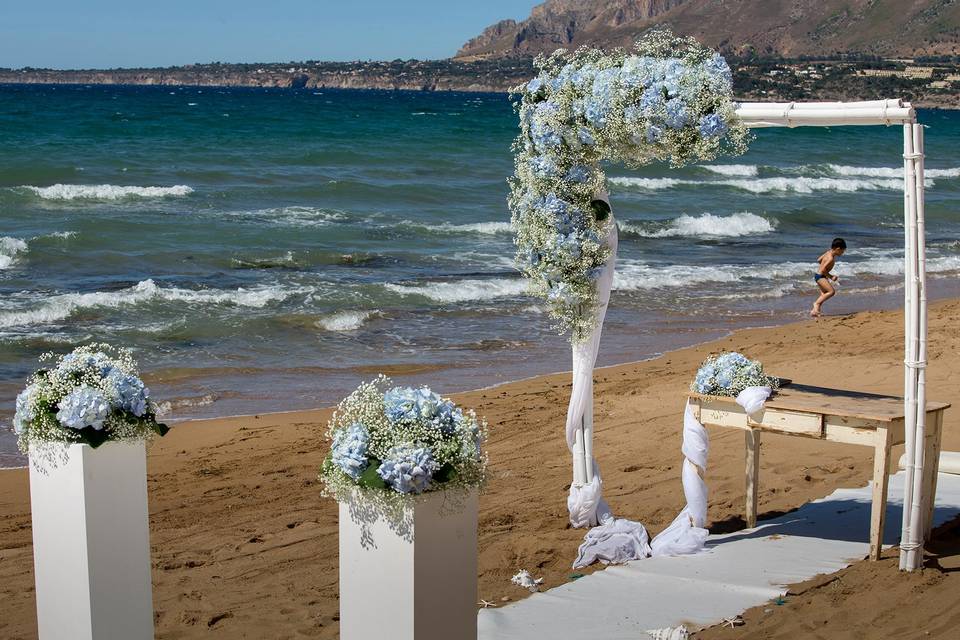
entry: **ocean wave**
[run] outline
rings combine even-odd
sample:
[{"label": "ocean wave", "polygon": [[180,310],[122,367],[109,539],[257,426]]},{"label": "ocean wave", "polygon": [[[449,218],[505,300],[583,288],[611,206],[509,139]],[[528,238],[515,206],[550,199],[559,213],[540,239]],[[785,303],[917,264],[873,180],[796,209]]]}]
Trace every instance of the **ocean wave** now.
[{"label": "ocean wave", "polygon": [[0,239],[0,269],[6,269],[12,266],[17,259],[19,255],[25,253],[28,249],[27,242],[21,239],[12,237],[2,236]]},{"label": "ocean wave", "polygon": [[441,229],[447,230],[458,233],[462,232],[483,234],[487,235],[506,234],[512,233],[512,226],[510,222],[502,221],[485,222],[461,224],[456,225],[450,224],[441,225]]},{"label": "ocean wave", "polygon": [[464,280],[448,282],[433,282],[417,285],[403,285],[388,283],[384,285],[390,291],[406,296],[421,296],[438,302],[451,303],[488,300],[498,298],[524,296],[527,291],[527,283],[520,279],[497,279],[495,280]]},{"label": "ocean wave", "polygon": [[116,200],[130,198],[154,198],[186,196],[194,191],[191,187],[184,185],[175,185],[170,187],[150,186],[122,186],[106,184],[93,185],[57,184],[41,187],[27,185],[20,188],[34,193],[42,199],[62,201],[79,200]]},{"label": "ocean wave", "polygon": [[621,223],[621,227],[627,232],[638,236],[652,238],[679,237],[739,237],[765,234],[775,230],[776,223],[750,212],[741,212],[726,216],[719,216],[708,213],[697,216],[683,215],[673,220],[665,227],[651,223]]},{"label": "ocean wave", "polygon": [[[797,176],[799,177],[774,177],[750,179],[707,180],[703,181],[682,179],[662,178],[612,177],[609,182],[617,185],[648,190],[662,190],[684,185],[711,186],[727,186],[755,193],[793,193],[806,194],[822,191],[851,192],[870,190],[902,190],[903,185],[902,180],[879,177],[846,178]],[[933,186],[933,180],[925,180],[927,187]]]},{"label": "ocean wave", "polygon": [[714,173],[726,176],[744,176],[748,177],[757,176],[759,168],[757,165],[733,164],[725,164],[721,165],[701,165],[701,168],[705,169]]},{"label": "ocean wave", "polygon": [[303,227],[318,227],[327,226],[332,223],[345,220],[348,216],[341,211],[316,207],[302,206],[288,206],[245,211],[230,211],[221,213],[220,215],[263,221],[273,224],[289,225]]},{"label": "ocean wave", "polygon": [[379,311],[352,311],[348,310],[335,313],[322,317],[315,322],[316,326],[325,330],[333,332],[342,332],[351,331],[359,329],[371,318],[379,314]]},{"label": "ocean wave", "polygon": [[310,290],[265,286],[256,288],[229,290],[208,289],[194,290],[173,287],[169,288],[160,287],[152,280],[145,280],[129,288],[116,291],[62,294],[46,297],[40,306],[0,314],[0,328],[9,328],[43,324],[51,324],[65,320],[81,310],[101,308],[120,308],[155,301],[186,302],[196,305],[202,304],[227,305],[251,308],[262,308],[273,302],[279,301]]},{"label": "ocean wave", "polygon": [[[878,177],[903,179],[903,167],[863,167],[846,165],[828,164],[827,166],[833,173],[843,176],[859,176]],[[926,178],[955,178],[960,177],[960,167],[943,169],[925,168],[924,174]]]},{"label": "ocean wave", "polygon": [[234,268],[241,269],[247,269],[298,268],[299,266],[292,251],[287,251],[284,255],[268,258],[245,258],[235,257],[231,259],[231,264]]},{"label": "ocean wave", "polygon": [[446,222],[438,224],[432,224],[410,220],[402,220],[395,225],[438,234],[468,234],[495,235],[512,233],[511,223],[506,221],[493,221],[473,223],[453,224]]}]

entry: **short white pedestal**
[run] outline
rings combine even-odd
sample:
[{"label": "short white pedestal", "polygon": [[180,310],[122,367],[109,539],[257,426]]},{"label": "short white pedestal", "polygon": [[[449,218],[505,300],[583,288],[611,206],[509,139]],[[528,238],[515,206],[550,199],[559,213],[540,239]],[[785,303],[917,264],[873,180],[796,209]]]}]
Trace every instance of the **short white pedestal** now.
[{"label": "short white pedestal", "polygon": [[[358,516],[358,509],[341,502],[339,510],[340,594],[340,640],[369,640],[377,638],[396,640],[475,640],[477,631],[477,522],[478,498],[475,490],[452,499],[441,492],[430,494],[425,501],[408,508],[407,515],[412,516],[413,528],[405,535],[398,534],[382,517],[366,515]],[[451,502],[463,505],[459,511],[448,513]],[[353,505],[363,512],[363,504]]]},{"label": "short white pedestal", "polygon": [[67,460],[58,464],[42,463],[42,470],[31,457],[30,482],[38,627],[40,640],[147,640],[153,638],[153,615],[146,477],[145,443],[135,443],[105,443],[96,449],[77,444],[66,447]]}]

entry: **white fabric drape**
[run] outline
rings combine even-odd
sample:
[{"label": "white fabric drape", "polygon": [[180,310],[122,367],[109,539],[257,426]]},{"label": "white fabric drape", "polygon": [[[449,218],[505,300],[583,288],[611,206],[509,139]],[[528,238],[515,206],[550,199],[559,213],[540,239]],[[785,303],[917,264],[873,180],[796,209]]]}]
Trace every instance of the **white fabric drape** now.
[{"label": "white fabric drape", "polygon": [[[574,344],[572,350],[573,362],[572,387],[565,428],[567,444],[574,456],[574,466],[580,465],[586,472],[586,478],[575,477],[568,496],[568,509],[571,525],[577,528],[589,527],[612,517],[608,507],[602,497],[602,483],[597,462],[585,452],[591,452],[593,395],[593,373],[598,353],[603,322],[609,302],[614,275],[618,240],[617,225],[611,214],[610,226],[605,242],[610,249],[610,256],[598,279],[598,306],[591,335],[581,342]],[[575,447],[578,429],[580,433],[580,444],[584,452]],[[609,196],[604,193],[597,197],[609,203]],[[577,456],[584,456],[583,460],[576,460]]]},{"label": "white fabric drape", "polygon": [[657,556],[690,554],[702,550],[709,532],[705,527],[707,512],[707,486],[701,474],[706,472],[709,444],[709,438],[705,428],[694,416],[690,402],[685,407],[682,450],[684,457],[681,474],[686,503],[684,508],[667,528],[655,537],[651,544],[652,554]]}]

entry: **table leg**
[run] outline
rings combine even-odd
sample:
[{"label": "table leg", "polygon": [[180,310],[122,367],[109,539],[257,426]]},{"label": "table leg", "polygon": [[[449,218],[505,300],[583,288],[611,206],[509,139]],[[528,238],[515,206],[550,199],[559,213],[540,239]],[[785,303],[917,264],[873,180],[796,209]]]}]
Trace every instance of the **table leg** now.
[{"label": "table leg", "polygon": [[876,433],[872,501],[870,531],[870,559],[879,561],[882,548],[889,478],[888,471],[888,461],[891,446],[889,431],[884,428],[877,428]]},{"label": "table leg", "polygon": [[938,411],[928,417],[932,427],[926,438],[924,459],[924,463],[926,467],[924,475],[924,499],[923,510],[924,522],[922,526],[924,533],[924,541],[929,541],[932,529],[939,465],[939,460],[941,445],[943,411]]},{"label": "table leg", "polygon": [[746,524],[749,529],[756,526],[758,506],[758,493],[761,443],[761,431],[754,429],[749,429],[745,432],[746,454],[746,467],[745,471],[746,489]]}]

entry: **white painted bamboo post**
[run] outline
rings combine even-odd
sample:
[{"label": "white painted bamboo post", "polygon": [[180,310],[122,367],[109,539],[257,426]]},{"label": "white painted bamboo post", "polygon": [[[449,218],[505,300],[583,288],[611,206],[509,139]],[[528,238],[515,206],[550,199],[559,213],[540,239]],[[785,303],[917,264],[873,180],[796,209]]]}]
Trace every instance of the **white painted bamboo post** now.
[{"label": "white painted bamboo post", "polygon": [[913,257],[913,245],[910,231],[914,218],[913,205],[916,194],[914,178],[912,126],[904,123],[903,155],[904,173],[904,406],[905,474],[903,492],[903,505],[899,569],[907,570],[909,545],[911,536],[909,506],[912,502],[913,482],[913,469],[915,461],[914,436],[916,414],[912,402],[914,370],[909,364],[915,357],[913,334],[913,302],[912,275],[915,264]]},{"label": "white painted bamboo post", "polygon": [[922,563],[923,542],[925,527],[923,512],[925,486],[923,480],[925,465],[933,462],[925,460],[926,404],[925,373],[927,346],[927,319],[925,281],[925,232],[924,189],[924,146],[922,125],[912,124],[915,185],[915,223],[911,234],[915,239],[916,266],[914,274],[914,288],[917,308],[915,333],[917,348],[917,357],[912,363],[916,377],[916,422],[914,440],[914,454],[915,458],[912,501],[910,505],[910,532],[911,536],[908,563],[908,570],[918,569]]}]

